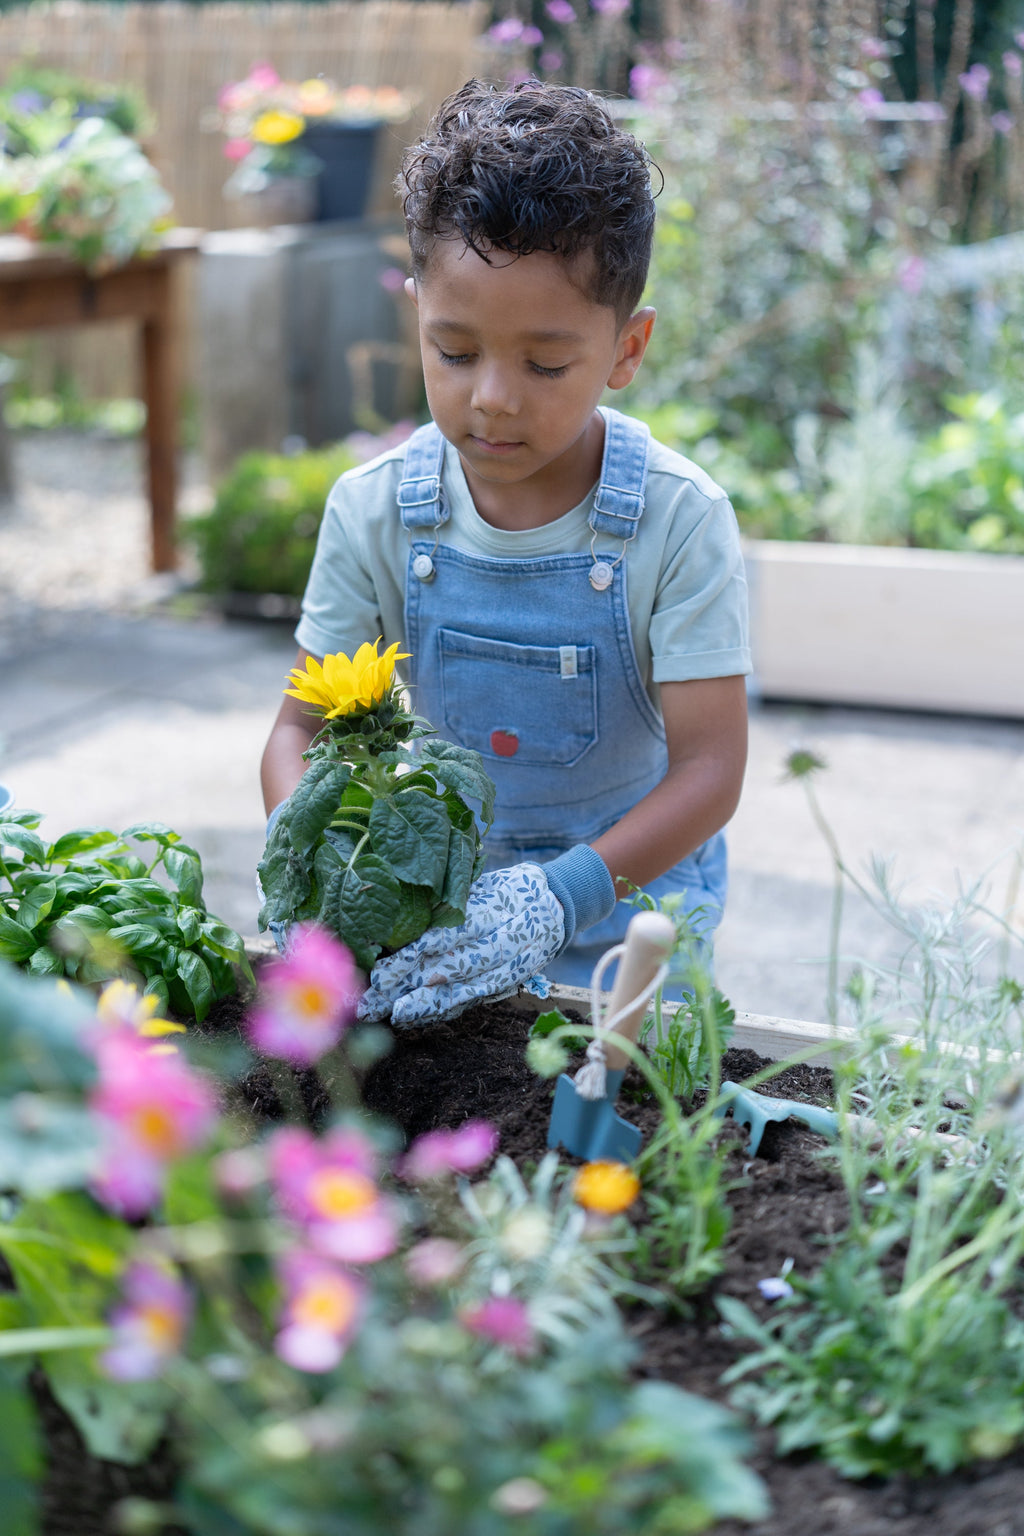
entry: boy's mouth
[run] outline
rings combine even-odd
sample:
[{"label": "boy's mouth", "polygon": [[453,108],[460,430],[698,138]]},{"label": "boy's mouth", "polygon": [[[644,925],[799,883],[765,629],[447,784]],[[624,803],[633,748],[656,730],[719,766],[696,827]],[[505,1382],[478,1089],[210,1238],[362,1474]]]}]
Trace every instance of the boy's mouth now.
[{"label": "boy's mouth", "polygon": [[477,447],[485,452],[495,454],[507,453],[523,446],[522,441],[496,440],[490,440],[470,434],[471,440]]}]

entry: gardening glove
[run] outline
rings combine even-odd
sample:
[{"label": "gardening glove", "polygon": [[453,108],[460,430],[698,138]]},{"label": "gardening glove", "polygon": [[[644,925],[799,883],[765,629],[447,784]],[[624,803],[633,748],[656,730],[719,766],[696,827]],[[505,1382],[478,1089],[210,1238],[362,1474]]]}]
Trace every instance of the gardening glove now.
[{"label": "gardening glove", "polygon": [[608,916],[616,901],[614,883],[602,859],[587,845],[578,845],[544,866],[528,862],[481,875],[471,889],[462,926],[429,928],[421,937],[375,965],[358,1009],[360,1020],[389,1018],[399,1026],[453,1018],[476,1000],[509,997],[523,984],[545,995],[546,983],[537,973],[571,941],[577,930]]}]

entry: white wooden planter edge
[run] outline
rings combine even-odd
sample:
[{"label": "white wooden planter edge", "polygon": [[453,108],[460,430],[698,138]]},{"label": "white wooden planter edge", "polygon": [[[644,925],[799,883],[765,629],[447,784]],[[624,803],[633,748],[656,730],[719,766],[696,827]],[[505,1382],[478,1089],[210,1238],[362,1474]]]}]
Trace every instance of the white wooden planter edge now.
[{"label": "white wooden planter edge", "polygon": [[751,540],[744,547],[749,584],[755,686],[762,697],[1024,718],[1024,669],[1020,665],[1021,633],[1024,620],[1024,557],[868,546]]}]

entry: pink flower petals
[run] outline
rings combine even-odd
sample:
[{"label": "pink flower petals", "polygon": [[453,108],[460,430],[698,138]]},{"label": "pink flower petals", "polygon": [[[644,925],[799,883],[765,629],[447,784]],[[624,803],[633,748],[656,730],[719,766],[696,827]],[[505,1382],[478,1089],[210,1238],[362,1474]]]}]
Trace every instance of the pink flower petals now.
[{"label": "pink flower petals", "polygon": [[413,1142],[398,1169],[402,1177],[411,1182],[431,1181],[453,1173],[469,1173],[484,1164],[493,1154],[498,1144],[498,1131],[486,1121],[470,1120],[455,1130],[441,1129],[425,1133]]},{"label": "pink flower petals", "polygon": [[122,1305],[112,1314],[113,1343],[100,1359],[101,1369],[112,1379],[125,1382],[147,1380],[159,1376],[164,1366],[180,1350],[191,1314],[191,1300],[182,1280],[175,1272],[154,1263],[138,1261],[125,1270]]},{"label": "pink flower petals", "polygon": [[354,1014],[360,990],[359,975],[348,949],[324,929],[311,925],[298,927],[291,932],[286,954],[268,965],[262,977],[259,1002],[248,1018],[248,1034],[253,1045],[264,1054],[286,1060],[298,1067],[311,1066],[337,1044]]}]

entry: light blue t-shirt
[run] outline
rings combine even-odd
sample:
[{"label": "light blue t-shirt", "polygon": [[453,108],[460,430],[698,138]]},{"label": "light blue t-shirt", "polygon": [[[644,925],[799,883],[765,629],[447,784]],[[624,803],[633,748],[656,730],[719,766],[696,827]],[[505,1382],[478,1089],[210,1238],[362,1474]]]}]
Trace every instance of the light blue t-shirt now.
[{"label": "light blue t-shirt", "polygon": [[[652,440],[645,506],[636,537],[627,544],[603,537],[598,540],[601,557],[613,559],[622,551],[627,574],[628,607],[639,672],[656,703],[659,683],[748,674],[751,669],[747,622],[747,589],[738,529],[728,497],[703,470],[681,455]],[[401,523],[395,499],[405,457],[402,446],[341,476],[329,495],[295,640],[315,657],[340,651],[350,655],[364,642],[382,635],[384,644],[404,643],[404,596],[410,540]],[[470,553],[497,558],[524,558],[589,551],[592,534],[588,522],[595,487],[583,502],[556,520],[537,528],[513,531],[492,527],[476,511],[456,448],[446,447],[443,482],[450,517],[440,530],[440,541]]]}]

